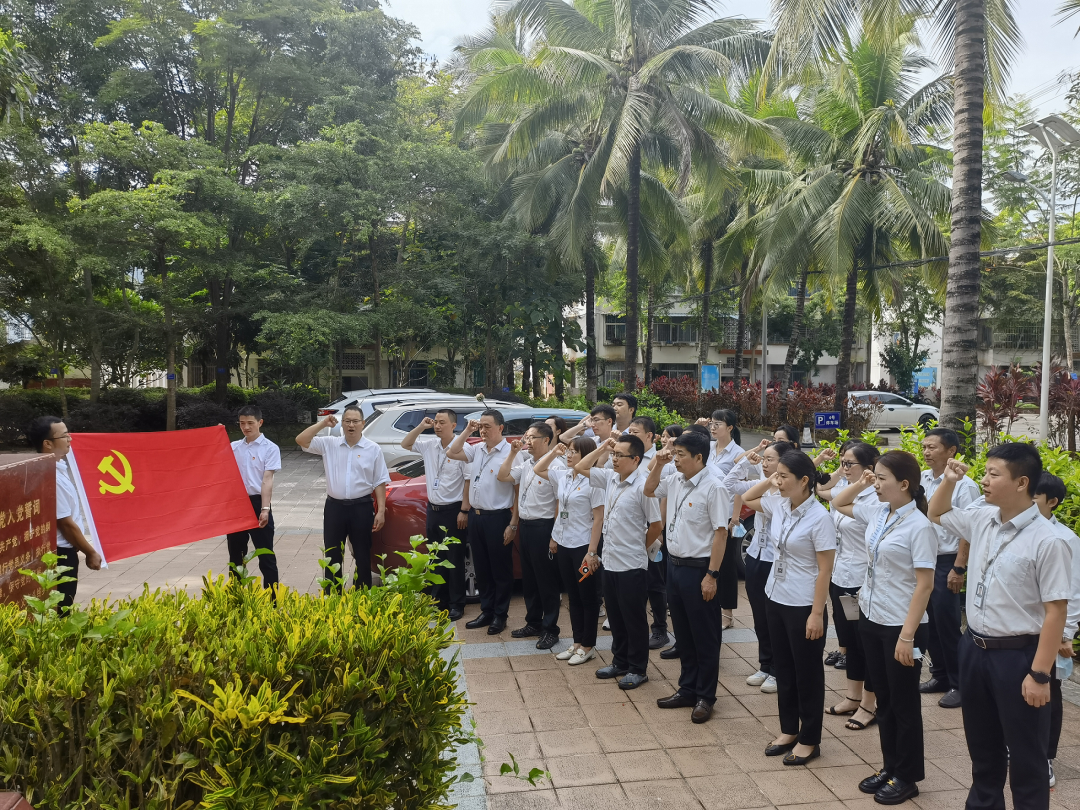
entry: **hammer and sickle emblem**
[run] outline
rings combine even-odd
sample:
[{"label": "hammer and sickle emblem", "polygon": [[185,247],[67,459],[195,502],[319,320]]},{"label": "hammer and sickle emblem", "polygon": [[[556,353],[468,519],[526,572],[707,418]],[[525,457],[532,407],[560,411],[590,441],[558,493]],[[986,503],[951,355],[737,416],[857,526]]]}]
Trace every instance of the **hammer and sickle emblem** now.
[{"label": "hammer and sickle emblem", "polygon": [[[105,456],[98,465],[99,472],[111,476],[116,483],[110,484],[103,480],[99,480],[99,493],[121,494],[134,491],[134,486],[132,482],[132,468],[124,455],[116,450],[111,450],[112,455]],[[113,454],[119,460],[123,468],[123,472],[118,471],[113,463]]]}]

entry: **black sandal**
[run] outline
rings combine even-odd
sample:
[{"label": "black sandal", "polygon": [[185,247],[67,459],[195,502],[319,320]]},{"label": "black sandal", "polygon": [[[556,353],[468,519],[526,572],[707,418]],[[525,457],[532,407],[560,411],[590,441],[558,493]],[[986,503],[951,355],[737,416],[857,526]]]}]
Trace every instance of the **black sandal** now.
[{"label": "black sandal", "polygon": [[847,696],[845,696],[844,700],[856,702],[856,708],[849,711],[837,711],[835,706],[829,706],[824,713],[832,716],[851,716],[857,713],[861,706],[859,700],[853,699]]},{"label": "black sandal", "polygon": [[849,720],[845,723],[845,727],[850,730],[856,730],[860,731],[868,728],[877,722],[876,712],[871,712],[871,716],[870,720],[864,723],[853,718]]}]

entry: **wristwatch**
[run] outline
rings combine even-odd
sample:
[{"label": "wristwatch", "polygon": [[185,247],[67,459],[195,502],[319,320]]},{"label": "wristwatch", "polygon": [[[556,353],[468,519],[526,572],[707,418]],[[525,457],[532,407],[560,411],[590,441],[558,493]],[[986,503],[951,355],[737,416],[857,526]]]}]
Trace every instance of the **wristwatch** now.
[{"label": "wristwatch", "polygon": [[587,556],[594,558],[598,558],[599,555],[594,551],[588,551]]},{"label": "wristwatch", "polygon": [[707,575],[711,576],[715,580],[719,579],[720,571],[718,570],[707,570]]},{"label": "wristwatch", "polygon": [[954,565],[951,570],[958,575],[965,575],[967,568],[966,566],[956,566]]},{"label": "wristwatch", "polygon": [[1040,672],[1033,670],[1029,670],[1029,674],[1035,682],[1041,685],[1044,685],[1050,683],[1050,674]]}]

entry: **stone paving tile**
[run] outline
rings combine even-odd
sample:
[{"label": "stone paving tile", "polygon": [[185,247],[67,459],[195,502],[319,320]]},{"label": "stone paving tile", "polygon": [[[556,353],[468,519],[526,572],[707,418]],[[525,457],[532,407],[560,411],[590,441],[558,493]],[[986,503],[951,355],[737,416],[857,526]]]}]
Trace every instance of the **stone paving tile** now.
[{"label": "stone paving tile", "polygon": [[622,787],[627,797],[629,806],[635,810],[701,810],[702,804],[688,784],[684,780],[672,779],[650,779],[646,781],[623,782]]},{"label": "stone paving tile", "polygon": [[562,806],[566,808],[581,808],[581,810],[625,810],[627,803],[627,798],[621,785],[617,784],[605,784],[579,787],[556,788],[556,793]]},{"label": "stone paving tile", "polygon": [[691,778],[686,781],[706,810],[742,810],[746,808],[754,808],[771,806],[769,799],[764,795],[750,776],[745,774],[729,774],[731,775]]},{"label": "stone paving tile", "polygon": [[553,785],[557,788],[614,783],[618,781],[605,755],[594,755],[592,756],[582,756],[560,757],[548,760],[548,767]]},{"label": "stone paving tile", "polygon": [[624,783],[639,780],[643,778],[656,779],[678,779],[680,775],[670,757],[663,751],[650,751],[628,752],[607,754],[607,759],[614,771],[619,781]]},{"label": "stone paving tile", "polygon": [[804,768],[794,767],[786,767],[780,771],[766,771],[749,774],[759,788],[774,805],[797,803],[814,803],[834,800],[834,796],[826,786],[820,782],[812,772]]}]

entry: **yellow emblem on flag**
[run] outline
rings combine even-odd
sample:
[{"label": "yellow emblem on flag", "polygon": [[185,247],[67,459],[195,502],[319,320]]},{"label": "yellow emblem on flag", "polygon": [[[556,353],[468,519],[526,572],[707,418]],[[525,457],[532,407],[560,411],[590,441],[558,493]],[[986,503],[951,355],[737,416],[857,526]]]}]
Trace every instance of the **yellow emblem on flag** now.
[{"label": "yellow emblem on flag", "polygon": [[[111,450],[112,455],[105,456],[98,465],[99,472],[111,476],[115,483],[111,485],[104,480],[99,480],[99,493],[104,494],[120,494],[134,491],[134,486],[132,482],[132,468],[125,456],[117,450]],[[123,468],[122,473],[115,468],[113,455],[119,460]]]}]

